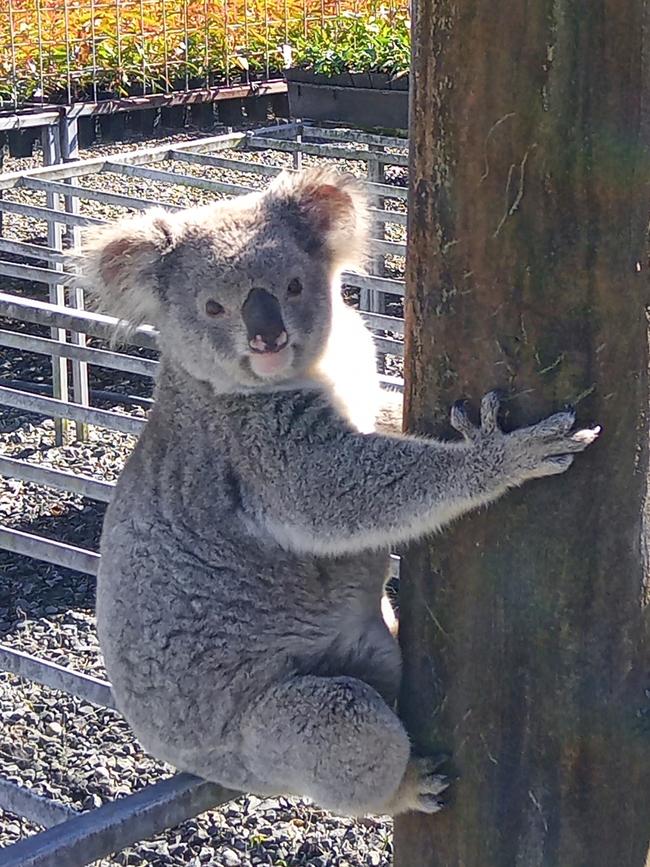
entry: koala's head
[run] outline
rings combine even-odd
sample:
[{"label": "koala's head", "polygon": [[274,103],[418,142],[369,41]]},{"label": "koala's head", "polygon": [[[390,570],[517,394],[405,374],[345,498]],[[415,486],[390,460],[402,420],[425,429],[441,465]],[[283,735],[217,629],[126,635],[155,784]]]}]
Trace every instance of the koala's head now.
[{"label": "koala's head", "polygon": [[133,325],[146,322],[158,327],[161,353],[196,377],[212,383],[216,388],[249,387],[294,380],[308,374],[321,357],[329,337],[338,273],[344,265],[353,265],[363,257],[366,229],[366,206],[356,180],[326,168],[279,176],[266,191],[173,214],[156,210],[97,231],[86,242],[83,271],[89,288],[97,297],[100,308]]}]

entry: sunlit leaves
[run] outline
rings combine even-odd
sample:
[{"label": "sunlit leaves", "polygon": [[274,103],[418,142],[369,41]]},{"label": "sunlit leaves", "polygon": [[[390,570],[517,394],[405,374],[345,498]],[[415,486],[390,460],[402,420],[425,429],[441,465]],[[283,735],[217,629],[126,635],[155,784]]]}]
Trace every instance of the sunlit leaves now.
[{"label": "sunlit leaves", "polygon": [[93,97],[102,91],[122,95],[132,92],[160,92],[178,87],[214,85],[255,76],[276,76],[287,66],[287,44],[294,62],[327,70],[341,69],[394,71],[408,66],[408,41],[405,0],[394,0],[400,11],[386,9],[374,0],[363,2],[356,0],[117,0],[113,3],[92,3],[88,0],[10,0],[0,0],[0,102],[18,103],[42,95],[47,98],[58,93],[70,98]]}]

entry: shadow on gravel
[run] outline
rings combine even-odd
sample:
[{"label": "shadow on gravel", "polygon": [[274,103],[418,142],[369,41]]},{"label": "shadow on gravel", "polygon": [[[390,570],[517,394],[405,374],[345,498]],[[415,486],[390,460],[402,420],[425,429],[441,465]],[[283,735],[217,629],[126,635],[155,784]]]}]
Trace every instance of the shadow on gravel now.
[{"label": "shadow on gravel", "polygon": [[[84,574],[6,551],[0,549],[0,640],[14,629],[15,625],[23,621],[56,616],[71,610],[93,613],[95,604],[95,578]],[[26,513],[23,520],[11,520],[13,528],[51,539],[62,540],[82,548],[97,550],[105,508],[104,504],[74,498],[76,502],[64,502],[67,495],[54,493],[57,500],[50,508],[57,514],[43,515],[31,520]]]}]

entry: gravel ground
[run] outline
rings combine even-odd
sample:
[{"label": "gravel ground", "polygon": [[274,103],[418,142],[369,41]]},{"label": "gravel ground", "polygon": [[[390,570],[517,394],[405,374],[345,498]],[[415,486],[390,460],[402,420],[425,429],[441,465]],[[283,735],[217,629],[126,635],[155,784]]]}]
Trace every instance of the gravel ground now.
[{"label": "gravel ground", "polygon": [[[145,756],[119,714],[5,674],[0,674],[0,775],[80,809],[89,809],[170,775],[172,769]],[[263,800],[248,795],[100,862],[104,865],[275,865],[279,866],[390,865],[392,858],[391,825],[388,819],[351,820],[334,817],[300,800],[281,798]],[[105,676],[94,629],[94,578],[0,550],[0,641],[10,646],[100,677]],[[69,435],[64,446],[54,446],[54,422],[23,411],[2,408],[0,419],[0,453],[47,466],[77,472],[113,482],[133,446],[134,437],[90,427],[88,443],[74,442]],[[98,543],[105,506],[78,496],[10,479],[0,479],[0,523],[94,550]],[[85,186],[183,205],[206,202],[216,198],[214,193],[110,174],[83,177]],[[152,383],[145,378],[92,368],[91,388],[115,391],[114,398],[93,403],[142,418],[146,411],[119,396],[126,394],[149,398]],[[29,382],[47,392],[51,385],[49,362],[41,356],[0,348],[0,381]],[[25,240],[43,239],[43,223],[5,213],[4,236]],[[27,822],[0,810],[0,845],[6,845],[39,829]],[[260,176],[183,164],[185,173],[259,186]],[[236,152],[235,158],[287,166],[291,158],[285,154]],[[141,138],[122,143],[92,146],[84,157],[143,147]],[[96,203],[82,203],[82,213],[113,220],[125,210]],[[3,289],[45,299],[44,288],[2,278]],[[5,194],[9,200],[45,205],[45,195],[21,190]],[[204,130],[157,137],[156,143],[179,142],[206,135]],[[41,163],[37,154],[31,159],[5,160],[4,170],[25,169]],[[394,256],[387,264],[388,274],[401,277],[404,259]],[[4,322],[1,327],[28,328],[30,333],[47,335],[47,329]],[[405,183],[404,170],[390,169],[387,175],[396,183]],[[401,316],[401,300],[393,297],[387,312]],[[399,359],[387,359],[386,372],[400,373]],[[363,175],[361,162],[344,162],[341,166]],[[387,237],[402,241],[404,233],[396,226]],[[179,171],[179,165],[160,163],[156,168]],[[306,166],[317,160],[305,157]]]}]

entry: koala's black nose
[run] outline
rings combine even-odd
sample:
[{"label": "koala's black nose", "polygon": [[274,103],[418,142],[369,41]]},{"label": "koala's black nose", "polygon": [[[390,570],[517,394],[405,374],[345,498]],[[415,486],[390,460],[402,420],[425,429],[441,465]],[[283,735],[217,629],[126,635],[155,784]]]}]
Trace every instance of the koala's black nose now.
[{"label": "koala's black nose", "polygon": [[250,292],[242,307],[242,315],[247,331],[250,348],[256,352],[278,352],[289,342],[282,316],[281,307],[276,297],[262,288],[253,288]]}]

